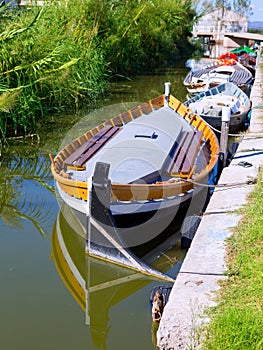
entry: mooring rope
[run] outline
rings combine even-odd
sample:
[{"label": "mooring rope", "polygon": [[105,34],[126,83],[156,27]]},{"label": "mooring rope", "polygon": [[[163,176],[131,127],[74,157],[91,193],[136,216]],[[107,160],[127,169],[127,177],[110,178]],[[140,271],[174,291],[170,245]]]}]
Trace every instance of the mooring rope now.
[{"label": "mooring rope", "polygon": [[190,179],[179,179],[182,181],[191,183],[198,186],[210,188],[230,188],[242,185],[251,185],[256,183],[257,182],[257,178],[255,178],[249,177],[248,180],[242,182],[238,182],[226,184],[210,184],[200,183]]},{"label": "mooring rope", "polygon": [[[247,134],[242,133],[240,134],[234,134],[228,133],[228,136],[235,137],[243,137]],[[209,126],[211,129],[220,134],[221,134],[221,130],[219,130],[217,129],[207,122],[206,122]],[[251,107],[251,111],[253,109],[259,109],[263,108],[263,103],[261,103],[253,107]]]},{"label": "mooring rope", "polygon": [[[247,134],[234,134],[228,133],[228,136],[235,137],[243,137]],[[206,122],[209,126],[211,129],[220,134],[222,133],[221,130],[219,130],[217,129],[207,122]]]},{"label": "mooring rope", "polygon": [[224,276],[231,277],[239,274],[240,270],[242,266],[242,257],[239,261],[239,264],[236,269],[231,271],[231,270],[223,272],[223,273],[202,272],[190,271],[179,271],[179,274],[199,275],[210,276]]}]

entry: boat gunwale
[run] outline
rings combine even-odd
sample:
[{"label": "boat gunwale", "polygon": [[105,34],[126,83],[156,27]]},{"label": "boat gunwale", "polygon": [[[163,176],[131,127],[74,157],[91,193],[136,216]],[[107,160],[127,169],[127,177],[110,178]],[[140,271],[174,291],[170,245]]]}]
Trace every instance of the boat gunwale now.
[{"label": "boat gunwale", "polygon": [[[218,159],[219,151],[219,147],[217,137],[203,118],[193,112],[174,96],[169,96],[168,106],[177,113],[196,129],[202,131],[205,142],[209,143],[211,153],[207,165],[198,173],[193,174],[193,170],[189,175],[178,174],[178,176],[171,176],[171,181],[166,181],[149,184],[123,184],[111,183],[112,196],[111,201],[149,200],[170,197],[191,189],[195,186],[192,181],[201,183],[206,182]],[[166,96],[163,94],[130,110],[120,114],[100,124],[94,128],[88,131],[72,141],[61,150],[59,152],[54,159],[50,154],[51,162],[51,171],[54,178],[57,183],[66,193],[78,199],[87,200],[88,194],[88,186],[86,181],[79,181],[74,179],[70,179],[67,173],[65,172],[63,163],[66,158],[86,141],[97,133],[103,128],[108,125],[117,126],[122,126],[132,120],[137,118],[143,114],[149,114],[156,109],[164,107]]]}]

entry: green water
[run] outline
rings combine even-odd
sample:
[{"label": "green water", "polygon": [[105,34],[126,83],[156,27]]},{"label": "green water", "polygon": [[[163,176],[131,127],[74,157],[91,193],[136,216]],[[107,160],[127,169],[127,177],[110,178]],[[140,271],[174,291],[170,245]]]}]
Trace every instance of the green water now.
[{"label": "green water", "polygon": [[[2,159],[0,170],[1,177],[0,204],[0,330],[0,350],[10,350],[97,349],[117,350],[122,349],[154,349],[155,338],[155,330],[152,324],[149,300],[150,292],[154,285],[165,283],[119,267],[91,259],[84,254],[84,241],[76,232],[76,226],[68,225],[57,201],[54,190],[54,183],[49,170],[50,163],[48,152],[55,154],[68,131],[80,117],[64,115],[49,115],[49,125],[44,134],[39,130],[40,141],[28,139],[25,143],[13,142]],[[186,93],[182,83],[187,71],[184,67],[175,69],[141,77],[132,80],[112,84],[110,91],[97,106],[98,108],[131,102],[143,102],[163,93],[163,85],[166,80],[172,83],[172,93],[183,101]],[[154,264],[157,269],[175,277],[183,257],[183,252],[175,246]],[[91,125],[103,117],[90,118],[88,112],[82,113]]]}]

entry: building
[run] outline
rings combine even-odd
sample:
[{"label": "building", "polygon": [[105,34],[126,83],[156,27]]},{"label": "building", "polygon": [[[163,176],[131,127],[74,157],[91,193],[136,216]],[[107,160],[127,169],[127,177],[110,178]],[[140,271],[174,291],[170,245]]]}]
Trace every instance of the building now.
[{"label": "building", "polygon": [[234,33],[247,33],[248,29],[248,18],[244,16],[238,14],[230,10],[224,8],[220,8],[213,11],[203,16],[199,21],[193,28],[193,33],[194,37],[199,37],[202,41],[203,45],[205,49],[205,55],[214,58],[219,57],[223,53],[241,45],[246,44],[247,46],[247,42],[238,43],[232,40],[229,36]]}]

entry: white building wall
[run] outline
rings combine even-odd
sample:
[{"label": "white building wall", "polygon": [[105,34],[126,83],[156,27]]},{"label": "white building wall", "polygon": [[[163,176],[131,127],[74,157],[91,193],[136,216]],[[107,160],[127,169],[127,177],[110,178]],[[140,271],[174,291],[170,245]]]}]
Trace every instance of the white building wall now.
[{"label": "white building wall", "polygon": [[229,10],[218,9],[208,14],[203,16],[198,23],[194,26],[193,31],[198,33],[199,32],[215,33],[215,32],[219,33],[232,32],[247,32],[248,28],[248,20],[247,18]]},{"label": "white building wall", "polygon": [[229,43],[226,39],[224,35],[225,33],[229,33],[248,32],[248,19],[232,11],[224,9],[218,9],[214,11],[203,16],[199,21],[193,28],[193,35],[201,37],[209,37],[209,41],[210,40],[214,41],[215,45],[210,47],[210,58],[216,58],[223,54],[227,49],[231,47],[231,49],[237,46]]}]

